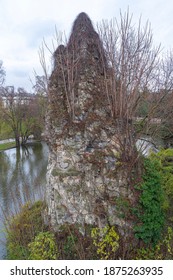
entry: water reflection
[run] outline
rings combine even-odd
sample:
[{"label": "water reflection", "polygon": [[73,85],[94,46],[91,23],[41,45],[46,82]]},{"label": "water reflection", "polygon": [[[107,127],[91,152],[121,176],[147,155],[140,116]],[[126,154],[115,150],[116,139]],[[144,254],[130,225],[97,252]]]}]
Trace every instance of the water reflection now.
[{"label": "water reflection", "polygon": [[[4,239],[3,228],[3,215],[12,211],[13,212],[17,211],[22,202],[22,204],[29,199],[33,200],[38,198],[43,195],[46,183],[46,175],[48,152],[48,146],[44,143],[36,143],[28,145],[27,148],[15,149],[11,149],[0,153],[0,240]],[[3,257],[4,251],[4,246],[1,242],[0,247],[0,259],[4,258]]]}]

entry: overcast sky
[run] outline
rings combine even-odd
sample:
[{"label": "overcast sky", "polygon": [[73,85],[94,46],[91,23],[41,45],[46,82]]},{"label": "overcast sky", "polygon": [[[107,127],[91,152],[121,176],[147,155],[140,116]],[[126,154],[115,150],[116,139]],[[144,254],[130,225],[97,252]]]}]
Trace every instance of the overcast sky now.
[{"label": "overcast sky", "polygon": [[173,0],[0,0],[0,58],[6,71],[6,85],[13,85],[16,87],[23,87],[28,91],[32,89],[30,78],[33,80],[33,70],[35,69],[40,76],[42,74],[39,60],[38,51],[44,38],[49,44],[55,33],[55,25],[59,31],[65,31],[68,36],[73,22],[76,16],[81,12],[86,12],[95,24],[103,19],[110,19],[114,17],[118,17],[120,11],[125,12],[129,6],[130,11],[133,15],[133,20],[136,24],[141,14],[143,24],[149,19],[153,32],[155,45],[161,43],[165,50],[173,48]]}]

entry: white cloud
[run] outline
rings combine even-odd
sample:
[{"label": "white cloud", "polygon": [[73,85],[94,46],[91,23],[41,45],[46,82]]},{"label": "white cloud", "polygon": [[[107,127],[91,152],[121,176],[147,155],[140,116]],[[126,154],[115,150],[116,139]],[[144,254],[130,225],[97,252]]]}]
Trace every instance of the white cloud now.
[{"label": "white cloud", "polygon": [[54,26],[56,25],[58,30],[66,31],[66,35],[70,32],[72,23],[77,15],[82,11],[86,12],[94,23],[103,19],[110,19],[115,16],[117,17],[121,8],[122,12],[126,11],[129,5],[130,13],[133,13],[134,22],[136,22],[142,13],[143,22],[145,23],[147,19],[151,22],[152,27],[156,44],[160,42],[167,48],[171,47],[173,44],[173,39],[172,35],[173,31],[173,4],[171,0],[166,1],[160,0],[94,0],[62,0],[0,0],[0,59],[3,60],[4,66],[6,70],[7,78],[6,84],[13,84],[17,87],[22,86],[27,88],[31,88],[29,81],[29,77],[32,76],[33,70],[34,68],[40,71],[40,67],[38,54],[38,50],[44,37],[46,41],[50,43],[54,33]]}]

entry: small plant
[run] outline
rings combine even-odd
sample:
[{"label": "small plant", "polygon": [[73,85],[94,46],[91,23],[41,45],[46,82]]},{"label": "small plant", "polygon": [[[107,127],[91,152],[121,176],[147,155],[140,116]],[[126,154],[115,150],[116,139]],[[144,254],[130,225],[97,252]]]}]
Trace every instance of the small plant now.
[{"label": "small plant", "polygon": [[74,224],[72,225],[68,224],[64,224],[59,228],[59,232],[56,233],[56,240],[60,254],[60,258],[63,259],[73,260],[76,259],[86,259],[88,255],[88,253],[90,253],[93,251],[88,248],[89,244],[90,246],[89,238],[85,235],[84,235],[80,232],[80,228],[79,224]]},{"label": "small plant", "polygon": [[7,246],[7,259],[10,260],[24,260],[28,259],[29,253],[28,247],[27,246],[23,246],[18,242],[14,243],[16,242],[9,241],[11,242],[8,241]]},{"label": "small plant", "polygon": [[63,248],[64,250],[65,255],[68,256],[68,259],[74,259],[76,257],[75,246],[75,245],[77,241],[77,237],[72,234],[68,236],[67,235],[67,239],[65,243]]},{"label": "small plant", "polygon": [[163,256],[164,259],[167,260],[172,260],[173,258],[173,229],[169,226],[168,225],[166,233],[162,240],[162,242],[161,240],[157,246],[158,250],[162,252]]},{"label": "small plant", "polygon": [[162,254],[159,252],[161,251],[157,249],[159,248],[148,248],[142,247],[144,248],[137,249],[135,259],[138,260],[161,260],[162,258]]},{"label": "small plant", "polygon": [[119,238],[119,236],[115,230],[114,226],[110,227],[108,226],[103,227],[105,228],[93,228],[91,232],[91,236],[93,240],[93,244],[96,246],[97,250],[97,254],[99,257],[99,258],[103,260],[114,259],[115,253],[118,250],[119,246],[119,242],[118,244]]},{"label": "small plant", "polygon": [[50,232],[40,232],[35,238],[33,242],[31,242],[28,246],[30,254],[29,257],[30,260],[56,260],[58,256],[58,251],[54,235]]}]

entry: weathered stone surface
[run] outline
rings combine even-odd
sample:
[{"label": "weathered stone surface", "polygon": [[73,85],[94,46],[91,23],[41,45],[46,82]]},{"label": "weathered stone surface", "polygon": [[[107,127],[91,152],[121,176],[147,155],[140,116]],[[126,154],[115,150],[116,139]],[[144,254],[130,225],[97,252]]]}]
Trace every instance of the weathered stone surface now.
[{"label": "weathered stone surface", "polygon": [[102,226],[108,223],[117,225],[122,232],[125,224],[124,220],[118,217],[118,211],[116,205],[116,198],[122,196],[126,198],[132,196],[124,175],[126,171],[119,168],[117,155],[118,145],[116,141],[116,128],[110,117],[109,107],[104,88],[104,80],[106,75],[107,67],[106,56],[101,42],[98,35],[93,28],[91,21],[85,13],[81,13],[77,18],[74,23],[71,35],[67,46],[59,46],[54,54],[55,66],[50,78],[49,91],[49,105],[46,128],[47,140],[50,148],[49,161],[47,175],[47,193],[48,215],[52,225],[56,230],[59,225],[66,223],[91,224]]}]

